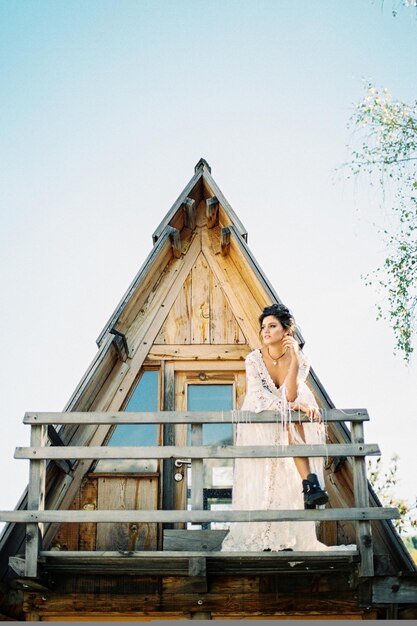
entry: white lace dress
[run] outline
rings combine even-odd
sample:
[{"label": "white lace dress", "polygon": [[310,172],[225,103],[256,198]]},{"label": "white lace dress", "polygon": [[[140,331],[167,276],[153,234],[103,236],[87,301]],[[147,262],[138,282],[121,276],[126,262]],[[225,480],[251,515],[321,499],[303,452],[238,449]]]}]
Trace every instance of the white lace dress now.
[{"label": "white lace dress", "polygon": [[[257,413],[266,410],[277,410],[277,423],[264,424],[242,423],[244,414],[240,413],[242,420],[236,425],[236,445],[274,445],[279,446],[288,444],[288,427],[292,430],[294,442],[312,444],[325,443],[325,428],[323,424],[311,423],[304,423],[304,441],[293,425],[285,424],[288,408],[284,387],[277,389],[264,363],[261,351],[257,348],[246,357],[246,378],[247,388],[242,410]],[[262,458],[258,459],[235,459],[233,490],[233,510],[304,509],[302,482],[292,458]],[[326,550],[331,549],[317,540],[315,522],[261,522],[239,523],[231,523],[230,530],[222,545],[223,551],[258,551],[269,550],[276,551],[288,548],[300,551]],[[296,402],[317,406],[314,395],[305,383],[310,368],[306,358],[300,351],[300,364],[298,378],[298,394]],[[310,459],[310,470],[317,475],[323,486],[323,458]]]}]

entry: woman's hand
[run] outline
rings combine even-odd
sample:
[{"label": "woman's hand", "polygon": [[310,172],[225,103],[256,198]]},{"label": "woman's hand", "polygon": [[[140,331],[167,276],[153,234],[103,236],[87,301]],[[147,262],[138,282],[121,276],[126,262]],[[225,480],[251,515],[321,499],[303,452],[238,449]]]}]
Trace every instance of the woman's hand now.
[{"label": "woman's hand", "polygon": [[298,355],[299,351],[299,345],[296,339],[293,336],[286,334],[282,340],[282,345],[284,350],[288,350],[291,356],[294,355]]},{"label": "woman's hand", "polygon": [[322,422],[322,417],[319,409],[315,406],[311,405],[296,403],[291,403],[290,401],[289,405],[291,410],[304,412],[308,417],[314,421],[318,422]]}]

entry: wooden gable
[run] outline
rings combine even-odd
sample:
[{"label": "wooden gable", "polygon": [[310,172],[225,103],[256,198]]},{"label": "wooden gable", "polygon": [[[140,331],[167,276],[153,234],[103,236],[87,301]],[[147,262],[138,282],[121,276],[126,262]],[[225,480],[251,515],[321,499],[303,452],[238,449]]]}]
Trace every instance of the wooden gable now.
[{"label": "wooden gable", "polygon": [[[184,387],[194,381],[234,383],[235,408],[240,408],[245,392],[244,357],[260,344],[258,318],[262,308],[280,300],[248,248],[246,231],[213,179],[209,165],[201,159],[191,179],[153,234],[153,248],[98,338],[98,352],[64,410],[68,412],[102,412],[109,416],[123,410],[142,372],[150,368],[159,372],[159,411],[186,411]],[[163,460],[153,474],[138,476],[93,474],[91,459],[82,458],[68,468],[51,461],[47,467],[46,509],[54,510],[155,510],[167,508],[184,509],[186,498],[185,480],[175,485],[172,478],[173,459]],[[106,550],[130,551],[145,550],[155,551],[162,546],[161,524],[152,522],[136,523],[128,521],[119,524],[85,522],[48,525],[43,544],[57,551]],[[260,577],[254,582],[256,598],[248,600],[252,583],[241,576],[238,582],[227,575],[227,566],[221,582],[213,581],[212,615],[244,617],[248,614],[272,614],[276,601],[275,583]],[[371,523],[379,565],[389,575],[402,570],[413,571],[412,563],[390,523],[383,519]],[[159,581],[148,581],[153,594],[151,604],[155,619],[176,612],[180,617],[183,590],[197,593],[198,581],[188,584],[166,576]],[[329,508],[353,507],[352,465],[346,460],[329,458],[326,470],[326,484],[330,499]],[[59,429],[59,436],[65,446],[100,446],[106,443],[113,428],[108,422],[66,424]],[[24,552],[25,527],[10,524],[0,539],[1,575],[7,580],[8,560]],[[351,520],[341,522],[321,521],[319,530],[320,538],[326,543],[354,543],[355,531]],[[160,431],[160,444],[167,445],[175,441],[185,446],[187,437],[186,426],[165,424]],[[341,574],[338,607],[343,607],[343,597],[349,597],[346,606],[353,615],[363,615],[349,587],[348,575]],[[311,370],[308,382],[322,408],[330,411],[334,406],[315,372]],[[225,602],[225,596],[220,594],[222,584],[239,594],[240,610],[222,612],[218,602]],[[329,427],[329,443],[350,442],[350,434],[344,424],[334,422]],[[69,598],[63,598],[60,612],[58,600],[56,613],[44,611],[45,619],[62,616],[69,606],[68,614],[74,616],[77,612]],[[121,573],[131,577],[126,584],[130,594],[135,585],[147,587],[143,577],[132,578],[132,570]],[[110,583],[99,583],[97,579],[84,581],[100,594]],[[158,604],[161,585],[168,589],[165,611]],[[32,609],[39,599],[27,598],[27,613],[39,614],[39,607]],[[142,594],[137,606],[142,618],[148,602]],[[308,606],[326,616],[325,605],[313,602]],[[331,571],[323,582],[325,592],[331,592]],[[287,600],[281,615],[291,615],[291,601]],[[371,489],[368,495],[373,506],[380,506]],[[307,570],[301,586],[313,584]],[[28,505],[26,494],[17,507],[22,510]],[[74,590],[73,583],[66,578],[63,584]],[[186,602],[188,609],[196,598],[189,596]],[[235,564],[231,571],[236,575],[240,566]]]}]

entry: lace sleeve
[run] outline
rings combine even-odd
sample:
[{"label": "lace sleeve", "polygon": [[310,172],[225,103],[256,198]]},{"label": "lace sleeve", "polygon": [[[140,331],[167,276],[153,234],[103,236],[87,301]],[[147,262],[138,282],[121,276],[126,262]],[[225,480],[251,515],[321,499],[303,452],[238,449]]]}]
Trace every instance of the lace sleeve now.
[{"label": "lace sleeve", "polygon": [[309,361],[305,355],[301,351],[299,354],[299,371],[297,377],[298,388],[297,397],[294,402],[296,403],[317,406],[317,402],[315,397],[311,390],[306,383],[306,380],[310,369],[310,365]]},{"label": "lace sleeve", "polygon": [[310,368],[310,364],[308,359],[302,351],[300,351],[299,354],[299,369],[297,377],[299,383],[300,382],[305,382],[307,378]]},{"label": "lace sleeve", "polygon": [[246,359],[246,396],[245,401],[246,409],[254,411],[256,413],[266,410],[273,410],[282,411],[283,405],[282,400],[270,391],[267,381],[261,371],[259,364],[251,353]]}]

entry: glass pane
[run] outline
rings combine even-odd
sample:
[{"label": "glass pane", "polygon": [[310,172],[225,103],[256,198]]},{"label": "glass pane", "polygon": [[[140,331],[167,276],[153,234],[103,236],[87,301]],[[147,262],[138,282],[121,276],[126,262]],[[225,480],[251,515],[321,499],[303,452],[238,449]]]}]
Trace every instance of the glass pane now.
[{"label": "glass pane", "polygon": [[[111,446],[154,446],[158,445],[158,426],[155,424],[144,424],[130,425],[117,425],[106,445]],[[145,411],[149,412],[158,411],[158,385],[159,375],[158,371],[144,371],[133,392],[125,408],[125,411]],[[98,462],[95,472],[157,472],[157,460],[134,460],[126,459],[124,460],[102,460]]]},{"label": "glass pane", "polygon": [[[188,410],[193,411],[200,411],[204,410],[217,411],[229,411],[233,409],[233,385],[214,385],[188,385]],[[203,427],[203,445],[219,444],[232,444],[232,424],[205,424]],[[190,444],[190,427],[189,429],[189,446]]]},{"label": "glass pane", "polygon": [[[232,498],[233,470],[233,459],[205,459],[203,464],[204,480],[204,489],[203,493],[204,509],[230,509]],[[216,384],[210,385],[200,384],[198,385],[188,385],[188,410],[195,411],[209,410],[214,411],[231,411],[233,407],[233,384]],[[203,445],[231,445],[233,441],[233,435],[232,424],[203,424]],[[228,528],[229,524],[214,523],[201,525],[204,528]],[[191,427],[188,426],[188,445],[191,445]],[[187,472],[188,485],[191,485],[191,468]],[[188,490],[188,508],[191,508],[190,499],[192,491]],[[189,524],[188,528],[200,527]]]}]

